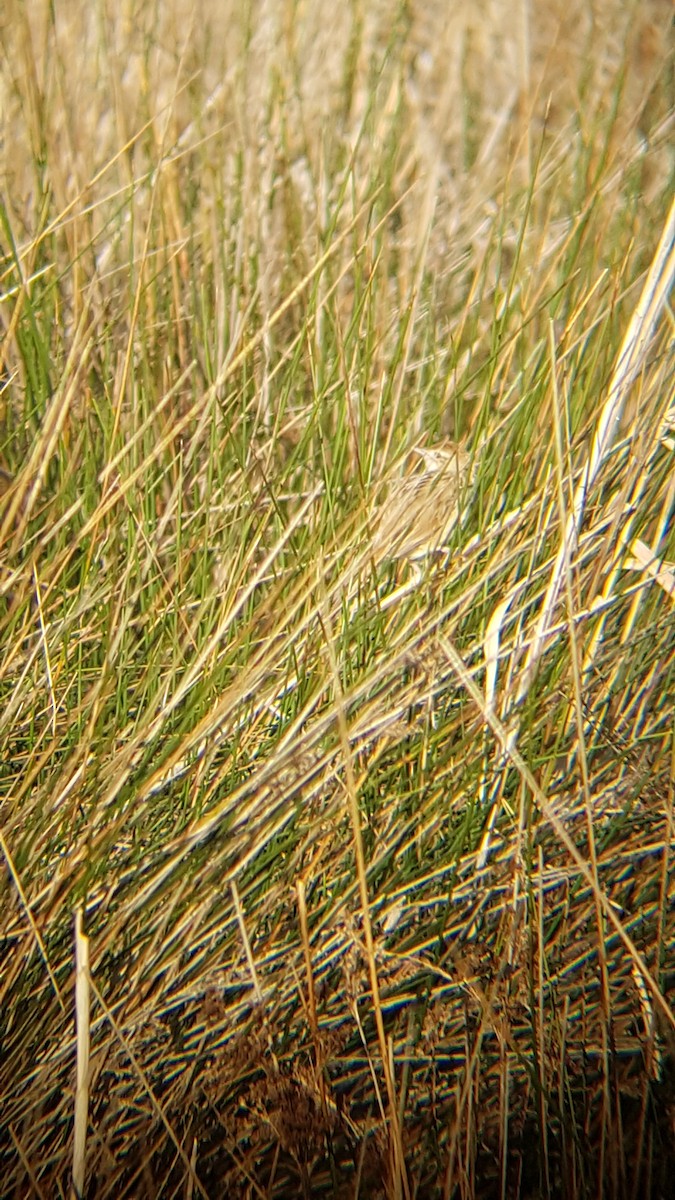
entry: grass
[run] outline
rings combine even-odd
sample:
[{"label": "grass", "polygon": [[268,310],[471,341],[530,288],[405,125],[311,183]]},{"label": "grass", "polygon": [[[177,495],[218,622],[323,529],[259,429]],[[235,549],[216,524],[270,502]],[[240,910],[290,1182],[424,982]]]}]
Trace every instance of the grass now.
[{"label": "grass", "polygon": [[[113,11],[11,2],[5,21],[0,76],[6,119],[0,223],[1,279],[0,507],[1,1163],[5,1195],[129,1196],[666,1196],[672,1171],[675,727],[672,279],[672,73],[666,4],[409,5],[130,6]],[[410,469],[411,447],[449,436],[465,441],[477,464],[460,523],[420,568],[373,555],[374,514]]]}]

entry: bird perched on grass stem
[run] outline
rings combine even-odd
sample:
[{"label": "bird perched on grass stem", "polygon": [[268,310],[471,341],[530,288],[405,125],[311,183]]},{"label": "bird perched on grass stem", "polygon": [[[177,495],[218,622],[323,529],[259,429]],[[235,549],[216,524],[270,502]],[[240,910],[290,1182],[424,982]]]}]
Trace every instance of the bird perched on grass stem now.
[{"label": "bird perched on grass stem", "polygon": [[455,443],[445,442],[430,449],[415,449],[424,461],[423,469],[392,483],[377,519],[373,535],[373,551],[376,561],[393,560],[407,560],[414,563],[443,548],[461,515],[462,498],[473,476],[472,457],[468,451]]}]

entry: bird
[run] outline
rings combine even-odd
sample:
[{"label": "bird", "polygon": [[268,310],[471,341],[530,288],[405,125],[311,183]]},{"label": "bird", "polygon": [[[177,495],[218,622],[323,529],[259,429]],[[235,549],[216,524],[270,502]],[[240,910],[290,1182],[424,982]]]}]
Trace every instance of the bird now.
[{"label": "bird", "polygon": [[414,451],[423,461],[423,468],[393,482],[385,499],[378,507],[372,538],[372,552],[376,561],[405,561],[413,565],[444,548],[452,531],[461,519],[462,499],[475,474],[475,459],[464,445],[446,441],[430,448],[416,447]]}]

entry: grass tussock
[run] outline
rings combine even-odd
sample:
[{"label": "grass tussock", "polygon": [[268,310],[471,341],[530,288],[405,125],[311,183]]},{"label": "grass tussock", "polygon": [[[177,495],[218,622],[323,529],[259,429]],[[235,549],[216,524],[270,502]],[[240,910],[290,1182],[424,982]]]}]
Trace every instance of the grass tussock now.
[{"label": "grass tussock", "polygon": [[[0,214],[0,943],[0,1168],[4,1195],[280,1197],[665,1197],[675,1164],[673,813],[675,781],[675,417],[673,357],[672,63],[667,2],[420,4],[184,4],[100,6],[11,1],[3,8],[0,83],[4,120]],[[418,447],[459,440],[471,464],[446,538],[414,563],[381,545],[382,513],[401,512]]]}]

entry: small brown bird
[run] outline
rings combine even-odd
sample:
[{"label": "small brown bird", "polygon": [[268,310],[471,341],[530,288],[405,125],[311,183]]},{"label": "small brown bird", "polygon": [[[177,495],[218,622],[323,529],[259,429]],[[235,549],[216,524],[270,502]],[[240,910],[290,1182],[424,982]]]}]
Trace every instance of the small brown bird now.
[{"label": "small brown bird", "polygon": [[443,548],[452,530],[460,519],[462,498],[473,477],[472,456],[467,450],[453,443],[445,442],[431,449],[415,449],[424,461],[424,469],[393,483],[382,506],[373,537],[373,550],[376,561],[391,559],[406,559],[413,562]]}]

